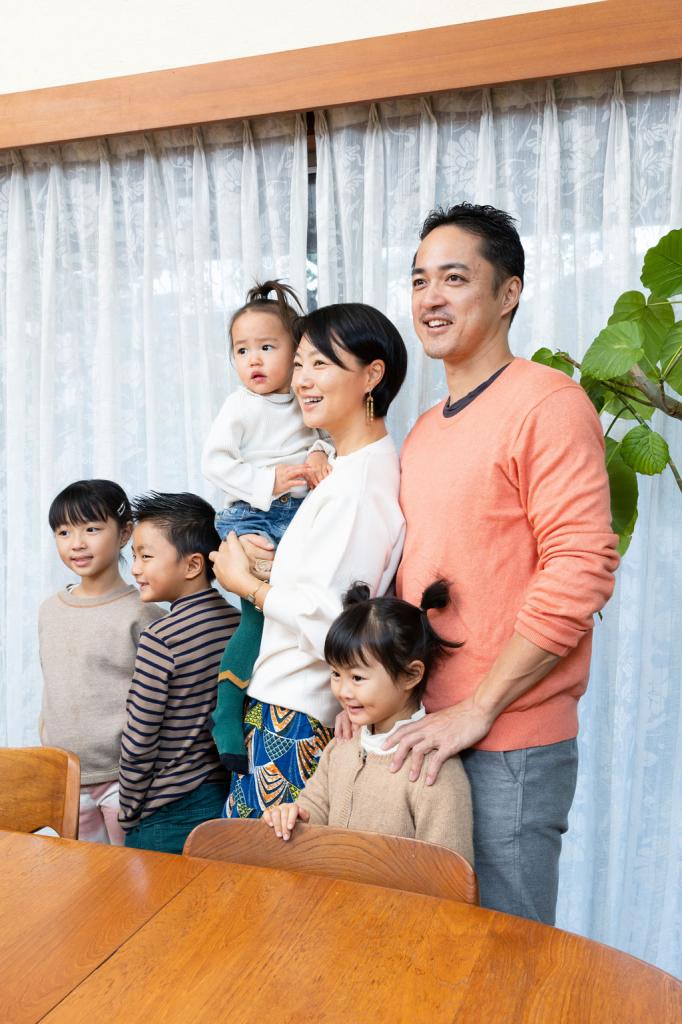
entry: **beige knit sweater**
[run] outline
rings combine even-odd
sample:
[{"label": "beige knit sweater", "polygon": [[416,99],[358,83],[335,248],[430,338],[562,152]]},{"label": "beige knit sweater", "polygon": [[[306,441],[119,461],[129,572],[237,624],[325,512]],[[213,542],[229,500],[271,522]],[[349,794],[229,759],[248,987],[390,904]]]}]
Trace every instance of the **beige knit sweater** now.
[{"label": "beige knit sweater", "polygon": [[43,680],[40,738],[43,745],[58,746],[75,752],[81,760],[81,785],[91,785],[116,779],[118,775],[121,733],[125,719],[125,704],[132,677],[138,641],[141,633],[149,624],[165,614],[157,605],[142,603],[136,586],[129,585],[97,598],[82,598],[65,589],[47,599],[39,609],[39,646]]},{"label": "beige knit sweater", "polygon": [[297,803],[310,813],[310,823],[368,831],[422,840],[455,850],[473,864],[473,823],[469,782],[459,757],[448,759],[442,766],[433,786],[425,786],[427,759],[417,782],[409,782],[410,761],[409,757],[396,774],[389,772],[390,756],[368,752],[362,749],[358,734],[351,741],[340,743],[332,739],[322,754],[317,770],[298,797]]}]

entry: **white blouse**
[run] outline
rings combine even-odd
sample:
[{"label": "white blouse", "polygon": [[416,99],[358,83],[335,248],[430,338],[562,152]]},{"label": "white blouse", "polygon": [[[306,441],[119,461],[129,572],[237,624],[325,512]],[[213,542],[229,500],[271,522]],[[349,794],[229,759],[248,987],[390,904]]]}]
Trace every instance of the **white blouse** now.
[{"label": "white blouse", "polygon": [[329,727],[340,709],[330,688],[330,671],[324,660],[324,642],[330,625],[342,609],[341,596],[356,581],[367,583],[372,596],[384,595],[393,580],[402,552],[405,524],[398,500],[400,474],[398,455],[389,435],[346,456],[336,456],[332,472],[308,495],[289,526],[275,554],[269,591],[264,602],[264,628],[260,652],[247,693],[252,697],[313,716]]}]

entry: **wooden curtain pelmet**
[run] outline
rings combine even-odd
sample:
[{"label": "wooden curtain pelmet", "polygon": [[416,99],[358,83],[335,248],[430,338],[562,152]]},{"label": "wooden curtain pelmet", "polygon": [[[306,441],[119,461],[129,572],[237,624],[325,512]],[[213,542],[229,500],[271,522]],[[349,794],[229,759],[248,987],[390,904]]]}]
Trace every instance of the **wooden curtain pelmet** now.
[{"label": "wooden curtain pelmet", "polygon": [[382,37],[11,94],[0,95],[0,149],[278,113],[440,91],[666,61],[682,57],[682,29],[679,0],[601,0],[596,3]]}]

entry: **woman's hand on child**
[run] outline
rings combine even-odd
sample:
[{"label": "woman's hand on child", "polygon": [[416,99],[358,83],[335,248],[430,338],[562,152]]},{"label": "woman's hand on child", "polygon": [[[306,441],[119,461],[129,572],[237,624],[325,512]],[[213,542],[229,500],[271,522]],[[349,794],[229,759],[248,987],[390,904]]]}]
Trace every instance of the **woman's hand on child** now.
[{"label": "woman's hand on child", "polygon": [[209,557],[213,565],[216,577],[223,588],[241,596],[251,593],[254,587],[254,578],[250,571],[249,560],[240,543],[235,533],[231,532],[223,541],[218,551],[209,553]]},{"label": "woman's hand on child", "polygon": [[262,819],[274,830],[276,835],[286,841],[289,839],[298,819],[305,823],[309,821],[309,812],[295,803],[290,804],[280,804],[265,810]]},{"label": "woman's hand on child", "polygon": [[326,454],[321,451],[314,451],[308,455],[304,467],[309,488],[312,490],[327,476],[333,471]]},{"label": "woman's hand on child", "polygon": [[275,478],[273,488],[273,496],[277,497],[286,493],[297,487],[306,486],[308,483],[308,474],[304,463],[297,465],[278,465],[275,470]]},{"label": "woman's hand on child", "polygon": [[260,580],[265,582],[269,581],[275,548],[271,541],[261,535],[255,534],[243,534],[239,539],[242,548],[248,559],[251,573]]}]

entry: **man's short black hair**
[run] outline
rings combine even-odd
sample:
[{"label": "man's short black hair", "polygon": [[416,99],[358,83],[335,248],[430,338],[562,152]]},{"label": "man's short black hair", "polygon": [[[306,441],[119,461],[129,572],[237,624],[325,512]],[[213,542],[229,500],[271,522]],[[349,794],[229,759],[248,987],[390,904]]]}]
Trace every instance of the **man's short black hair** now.
[{"label": "man's short black hair", "polygon": [[372,391],[375,415],[383,418],[403,383],[407,369],[407,351],[399,331],[383,313],[371,306],[359,303],[343,303],[324,306],[298,319],[293,327],[297,345],[305,334],[313,346],[336,365],[343,366],[338,350],[346,350],[366,367],[376,359],[384,362],[384,373],[381,380]]},{"label": "man's short black hair", "polygon": [[[496,292],[506,279],[515,276],[519,278],[523,287],[525,264],[525,254],[515,223],[515,219],[509,214],[492,206],[461,203],[445,209],[439,207],[431,211],[425,219],[420,234],[420,239],[424,240],[434,229],[444,226],[455,226],[475,235],[481,239],[481,254],[494,268],[494,283]],[[511,312],[510,323],[516,313],[518,306]]]},{"label": "man's short black hair", "polygon": [[197,495],[189,492],[175,493],[165,493],[151,491],[132,500],[132,513],[134,523],[150,522],[163,530],[168,540],[175,548],[180,558],[196,553],[203,555],[206,575],[209,581],[214,578],[212,564],[208,559],[209,552],[217,550],[220,544],[220,538],[214,526],[215,511],[209,503]]}]

